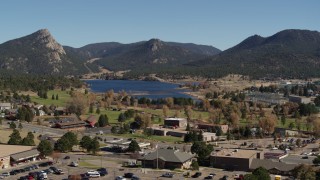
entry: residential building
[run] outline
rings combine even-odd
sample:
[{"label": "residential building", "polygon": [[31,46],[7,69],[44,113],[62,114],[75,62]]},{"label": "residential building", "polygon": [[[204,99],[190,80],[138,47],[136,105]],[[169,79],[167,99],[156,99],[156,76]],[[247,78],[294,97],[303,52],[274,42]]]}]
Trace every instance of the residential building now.
[{"label": "residential building", "polygon": [[169,149],[157,149],[157,150],[142,157],[137,160],[142,162],[142,167],[149,168],[171,169],[189,169],[193,159],[194,161],[195,154],[193,154],[185,152],[180,152],[179,150]]},{"label": "residential building", "polygon": [[165,118],[164,123],[165,126],[180,128],[183,128],[187,126],[187,119],[183,118],[177,118],[173,117],[175,118]]},{"label": "residential building", "polygon": [[94,115],[90,115],[85,121],[89,124],[90,127],[95,127],[95,125],[97,122],[97,120],[95,116]]}]

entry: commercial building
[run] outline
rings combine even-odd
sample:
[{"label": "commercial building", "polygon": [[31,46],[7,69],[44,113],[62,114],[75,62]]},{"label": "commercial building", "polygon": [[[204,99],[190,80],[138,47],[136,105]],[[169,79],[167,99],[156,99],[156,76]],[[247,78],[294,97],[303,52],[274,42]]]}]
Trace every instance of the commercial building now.
[{"label": "commercial building", "polygon": [[250,168],[251,163],[254,158],[264,158],[260,155],[262,155],[260,151],[253,150],[237,149],[222,149],[222,150],[212,152],[210,158],[210,164],[213,166],[211,167],[229,170],[244,171],[248,171]]},{"label": "commercial building", "polygon": [[185,152],[180,152],[179,150],[169,149],[157,149],[157,150],[142,157],[137,160],[142,162],[142,167],[149,168],[171,169],[189,169],[193,159],[194,161],[195,154],[193,154]]},{"label": "commercial building", "polygon": [[30,160],[31,161],[39,155],[39,153],[35,148],[37,147],[31,146],[11,145],[0,144],[0,169],[4,169],[10,167],[10,165],[17,163],[22,162],[26,160]]},{"label": "commercial building", "polygon": [[280,135],[281,137],[294,136],[299,135],[299,132],[295,130],[291,130],[289,129],[276,127],[274,131],[275,133]]},{"label": "commercial building", "polygon": [[184,118],[165,118],[164,123],[165,126],[180,128],[186,127],[187,125],[187,120]]},{"label": "commercial building", "polygon": [[267,159],[253,159],[253,160],[250,167],[250,171],[252,171],[257,168],[262,167],[263,167],[269,171],[269,173],[279,175],[287,175],[285,176],[291,175],[291,171],[299,164],[287,164],[282,162],[274,161]]}]

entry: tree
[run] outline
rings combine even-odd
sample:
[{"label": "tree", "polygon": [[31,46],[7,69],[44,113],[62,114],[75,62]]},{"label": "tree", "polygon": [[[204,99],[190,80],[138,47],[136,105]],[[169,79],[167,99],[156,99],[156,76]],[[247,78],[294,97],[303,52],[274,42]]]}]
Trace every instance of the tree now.
[{"label": "tree", "polygon": [[79,144],[80,144],[80,148],[81,146],[82,148],[88,150],[86,151],[90,151],[90,146],[92,142],[92,138],[91,140],[90,136],[83,136]]},{"label": "tree", "polygon": [[244,176],[244,180],[260,180],[258,179],[257,178],[255,175],[251,174],[245,174]]},{"label": "tree", "polygon": [[275,128],[277,119],[275,115],[269,115],[267,116],[262,118],[259,122],[260,127],[266,132],[269,134],[273,133],[274,129]]},{"label": "tree", "polygon": [[187,122],[186,131],[190,131],[191,127],[190,129],[190,124],[188,123]]},{"label": "tree", "polygon": [[93,107],[92,103],[89,107],[89,113],[92,114],[93,112]]},{"label": "tree", "polygon": [[197,157],[199,163],[202,164],[205,162],[205,161],[209,156],[213,150],[213,146],[209,144],[208,145],[204,142],[202,142],[196,141],[196,143],[195,141],[191,147],[191,151],[192,153],[196,153],[198,157],[198,159]]},{"label": "tree", "polygon": [[55,100],[55,97],[53,93],[52,98],[52,100]]},{"label": "tree", "polygon": [[130,143],[128,149],[127,147],[127,151],[132,152],[140,151],[141,150],[139,145],[138,144],[135,140],[132,140]]},{"label": "tree", "polygon": [[27,136],[26,137],[22,139],[21,144],[23,145],[30,146],[34,146],[35,144],[34,140],[34,136],[32,132],[28,132]]},{"label": "tree", "polygon": [[50,142],[51,141],[46,140],[42,140],[39,144],[37,148],[37,149],[40,153],[40,155],[44,157],[49,156],[53,153],[53,148]]},{"label": "tree", "polygon": [[283,126],[286,124],[286,118],[283,114],[281,117],[281,122]]},{"label": "tree", "polygon": [[18,127],[21,131],[23,128],[23,127],[20,121]]},{"label": "tree", "polygon": [[96,152],[100,150],[100,145],[98,140],[96,136],[92,141],[91,145],[90,146],[90,150],[92,153],[92,154],[96,155]]},{"label": "tree", "polygon": [[11,129],[16,129],[16,124],[13,122],[11,122],[9,126]]},{"label": "tree", "polygon": [[11,135],[10,134],[10,138],[8,142],[9,145],[19,145],[21,143],[21,139],[22,139],[19,131],[15,129],[14,129]]},{"label": "tree", "polygon": [[125,121],[126,119],[125,115],[122,113],[120,113],[118,117],[118,122],[122,122],[121,123]]},{"label": "tree", "polygon": [[312,166],[304,164],[302,164],[296,167],[292,170],[292,174],[295,178],[303,180],[316,180],[316,175],[315,171],[312,167]]},{"label": "tree", "polygon": [[73,146],[78,144],[77,135],[72,132],[68,132],[66,133],[59,139],[58,140],[55,144],[55,145],[54,149],[61,152],[66,152],[71,151]]},{"label": "tree", "polygon": [[296,143],[297,147],[301,147],[302,143],[302,141],[299,137],[296,141]]},{"label": "tree", "polygon": [[320,155],[319,155],[313,160],[313,164],[316,165],[320,165]]},{"label": "tree", "polygon": [[270,174],[269,174],[268,170],[262,167],[258,167],[260,168],[256,168],[252,173],[253,175],[257,177],[257,179],[262,180],[271,180]]},{"label": "tree", "polygon": [[185,106],[184,110],[185,114],[186,115],[188,120],[191,120],[192,118],[193,111],[192,110],[191,106]]},{"label": "tree", "polygon": [[290,122],[289,127],[288,125],[289,129],[293,129],[295,127],[295,123],[294,122]]},{"label": "tree", "polygon": [[108,125],[109,124],[107,115],[106,114],[104,115],[100,115],[99,118],[98,122],[99,126],[100,127],[104,127]]},{"label": "tree", "polygon": [[100,114],[100,109],[101,108],[97,107],[96,112],[96,114]]},{"label": "tree", "polygon": [[163,107],[162,108],[164,117],[168,117],[168,113],[169,109],[167,105],[163,105]]},{"label": "tree", "polygon": [[59,100],[59,96],[60,95],[56,94],[55,99],[58,100]]},{"label": "tree", "polygon": [[192,171],[193,170],[199,170],[199,165],[197,161],[193,160],[191,164]]}]

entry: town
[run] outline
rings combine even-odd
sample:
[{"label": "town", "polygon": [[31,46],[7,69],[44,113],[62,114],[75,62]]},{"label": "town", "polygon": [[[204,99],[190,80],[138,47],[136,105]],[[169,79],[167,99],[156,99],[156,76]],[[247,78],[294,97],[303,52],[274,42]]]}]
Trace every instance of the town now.
[{"label": "town", "polygon": [[241,91],[215,92],[217,84],[204,86],[200,83],[196,88],[203,94],[203,99],[199,100],[180,98],[151,99],[145,98],[135,98],[123,91],[116,94],[111,90],[101,94],[91,93],[85,88],[58,89],[31,94],[2,92],[0,107],[1,111],[1,165],[2,179],[87,179],[95,177],[102,179],[164,179],[168,178],[179,179],[242,179],[253,178],[262,179],[266,176],[276,179],[291,179],[304,176],[315,176],[319,171],[320,159],[319,150],[320,120],[318,116],[319,100],[317,82],[309,82],[271,84],[267,86],[246,87]]}]

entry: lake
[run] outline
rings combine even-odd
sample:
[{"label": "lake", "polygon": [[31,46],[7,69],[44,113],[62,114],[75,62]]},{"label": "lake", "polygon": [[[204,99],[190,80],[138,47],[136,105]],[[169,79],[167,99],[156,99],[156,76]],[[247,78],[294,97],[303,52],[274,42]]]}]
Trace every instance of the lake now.
[{"label": "lake", "polygon": [[134,96],[140,98],[140,97],[144,97],[154,99],[170,97],[174,97],[193,98],[193,97],[183,93],[184,92],[188,92],[188,90],[184,89],[178,89],[180,85],[176,84],[168,83],[156,81],[148,81],[128,80],[85,80],[85,81],[89,86],[92,92],[100,93],[104,93],[109,90],[113,89],[115,93],[123,90],[127,92],[129,95]]}]

